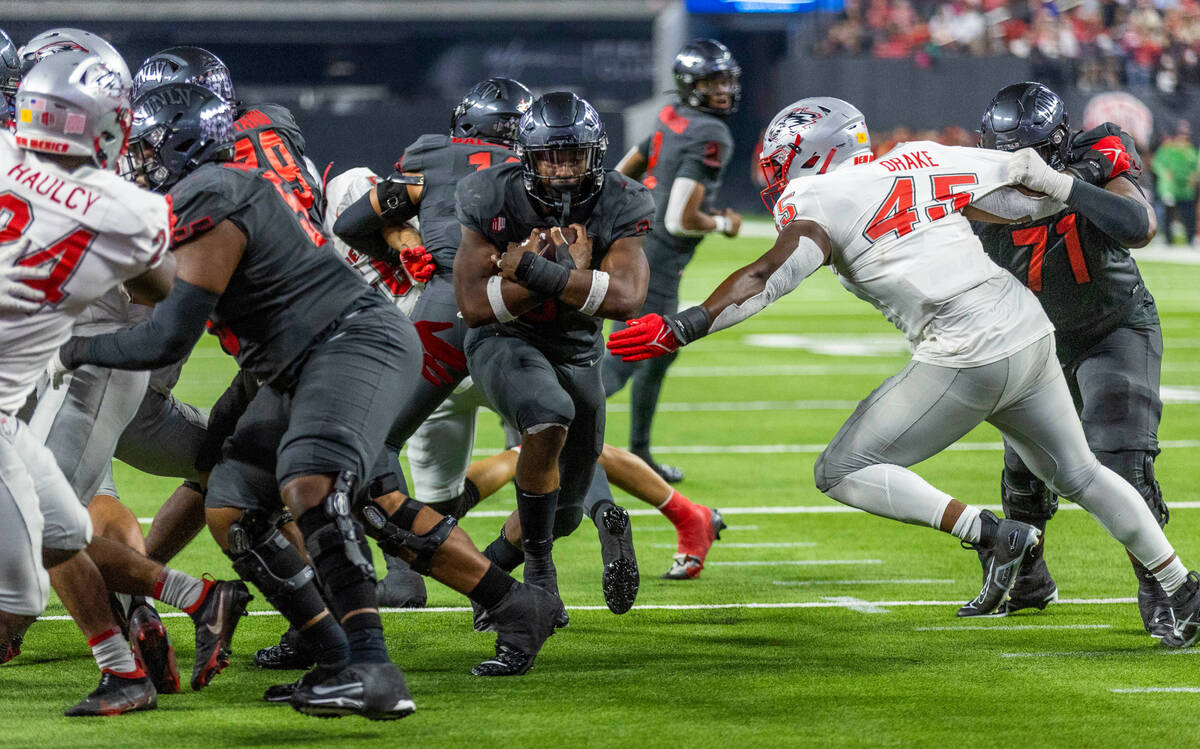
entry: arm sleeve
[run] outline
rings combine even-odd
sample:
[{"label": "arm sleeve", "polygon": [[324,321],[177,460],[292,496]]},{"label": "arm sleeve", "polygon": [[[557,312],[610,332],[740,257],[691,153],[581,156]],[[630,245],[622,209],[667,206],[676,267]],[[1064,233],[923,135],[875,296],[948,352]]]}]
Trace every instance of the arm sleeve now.
[{"label": "arm sleeve", "polygon": [[92,364],[112,368],[138,371],[159,368],[179,361],[188,355],[203,333],[209,315],[215,307],[220,295],[177,278],[171,294],[156,306],[150,319],[144,323],[113,333],[92,337],[73,337],[61,348],[60,355],[64,364],[72,369],[84,364]]},{"label": "arm sleeve", "polygon": [[386,243],[381,233],[384,226],[383,219],[376,213],[370,201],[370,196],[368,192],[345,208],[334,223],[333,230],[337,237],[353,248],[373,258],[393,264],[400,264],[400,254]]}]

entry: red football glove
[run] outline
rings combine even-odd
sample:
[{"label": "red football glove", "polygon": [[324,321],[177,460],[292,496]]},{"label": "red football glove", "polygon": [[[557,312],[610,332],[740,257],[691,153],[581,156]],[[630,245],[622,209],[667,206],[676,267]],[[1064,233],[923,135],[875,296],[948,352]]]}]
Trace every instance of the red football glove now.
[{"label": "red football glove", "polygon": [[1089,131],[1077,134],[1071,141],[1069,171],[1079,178],[1092,184],[1102,186],[1109,181],[1127,173],[1135,179],[1141,174],[1141,165],[1132,138],[1110,122]]},{"label": "red football glove", "polygon": [[678,350],[682,346],[674,332],[663,317],[655,312],[627,322],[626,328],[612,332],[607,343],[608,350],[613,354],[621,357],[623,361],[634,362],[669,354]]},{"label": "red football glove", "polygon": [[400,258],[405,270],[414,281],[420,283],[428,282],[435,272],[436,267],[431,254],[427,252],[424,246],[400,249]]}]

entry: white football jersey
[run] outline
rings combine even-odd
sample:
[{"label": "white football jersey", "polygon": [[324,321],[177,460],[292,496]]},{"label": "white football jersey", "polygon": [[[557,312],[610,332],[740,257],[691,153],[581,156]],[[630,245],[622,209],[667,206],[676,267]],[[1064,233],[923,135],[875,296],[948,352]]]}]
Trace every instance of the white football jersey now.
[{"label": "white football jersey", "polygon": [[778,229],[799,218],[820,224],[832,240],[831,267],[845,288],[872,304],[908,338],[914,359],[958,367],[977,366],[1000,359],[1054,330],[1034,295],[1007,272],[989,259],[961,210],[972,202],[1009,184],[1006,175],[1010,153],[920,141],[902,144],[869,164],[849,165],[825,175],[798,178],[790,182],[774,208]]},{"label": "white football jersey", "polygon": [[91,304],[123,282],[140,275],[160,263],[170,241],[171,213],[167,199],[123,180],[114,173],[83,166],[70,173],[35,154],[18,148],[11,133],[0,132],[0,245],[22,244],[17,264],[52,267],[50,279],[24,282],[46,293],[46,302],[38,312],[0,314],[0,411],[12,413],[21,407],[54,353],[69,338],[74,321]]},{"label": "white football jersey", "polygon": [[424,285],[415,283],[403,268],[395,268],[356,251],[333,233],[333,225],[344,210],[374,187],[380,180],[369,168],[355,167],[330,179],[325,186],[326,207],[325,222],[326,232],[331,239],[330,247],[356,271],[360,274],[369,285],[378,290],[406,314],[410,314]]}]

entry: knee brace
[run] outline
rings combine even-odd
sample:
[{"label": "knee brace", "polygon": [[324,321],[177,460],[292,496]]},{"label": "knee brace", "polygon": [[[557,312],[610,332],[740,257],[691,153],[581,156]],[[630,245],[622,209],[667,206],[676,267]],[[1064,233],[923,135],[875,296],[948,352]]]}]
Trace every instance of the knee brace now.
[{"label": "knee brace", "polygon": [[362,581],[374,582],[375,576],[369,548],[366,544],[362,525],[350,515],[351,497],[355,479],[352,473],[343,470],[335,479],[333,490],[325,499],[321,505],[306,512],[299,520],[306,521],[310,513],[319,511],[328,522],[306,533],[305,542],[308,552],[321,573],[322,582],[327,591],[336,591]]},{"label": "knee brace", "polygon": [[555,539],[564,537],[570,535],[580,524],[584,514],[582,506],[575,505],[566,507],[559,508],[556,512],[553,525],[553,536]]},{"label": "knee brace", "polygon": [[1154,461],[1155,456],[1152,452],[1139,450],[1096,452],[1096,456],[1104,466],[1112,470],[1135,487],[1145,500],[1160,527],[1165,526],[1169,519],[1169,510],[1166,505],[1159,483],[1155,480]]},{"label": "knee brace", "polygon": [[431,502],[426,505],[443,515],[461,518],[481,501],[478,487],[467,477],[464,481],[464,489],[459,495],[451,499],[439,502]]},{"label": "knee brace", "polygon": [[1006,468],[1002,471],[1001,490],[1001,502],[1004,513],[1007,518],[1033,524],[1043,530],[1045,524],[1058,510],[1058,499],[1041,480],[1031,474],[1014,472]]},{"label": "knee brace", "polygon": [[394,492],[400,491],[400,483],[399,479],[394,472],[388,472],[375,477],[371,480],[367,488],[367,498],[374,500]]},{"label": "knee brace", "polygon": [[240,577],[253,583],[274,607],[292,622],[302,624],[310,620],[324,608],[324,603],[315,585],[309,585],[315,578],[315,572],[303,559],[299,552],[278,530],[278,516],[259,513],[248,513],[230,527],[227,556],[231,559],[233,569]]},{"label": "knee brace", "polygon": [[401,556],[404,549],[416,556],[410,563],[412,569],[423,575],[430,575],[434,555],[447,539],[458,522],[453,516],[446,515],[426,533],[416,534],[411,530],[418,513],[425,505],[419,501],[409,498],[389,517],[381,506],[372,501],[364,503],[359,512],[367,526],[372,529],[372,534],[384,552],[394,556]]}]

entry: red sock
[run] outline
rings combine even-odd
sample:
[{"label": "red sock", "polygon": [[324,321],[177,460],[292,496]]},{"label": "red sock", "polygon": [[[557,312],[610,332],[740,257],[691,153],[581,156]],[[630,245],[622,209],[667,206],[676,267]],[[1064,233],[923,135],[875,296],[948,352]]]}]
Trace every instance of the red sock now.
[{"label": "red sock", "polygon": [[671,496],[666,503],[658,507],[659,511],[676,526],[686,522],[692,518],[696,512],[696,505],[676,490],[672,490]]}]

